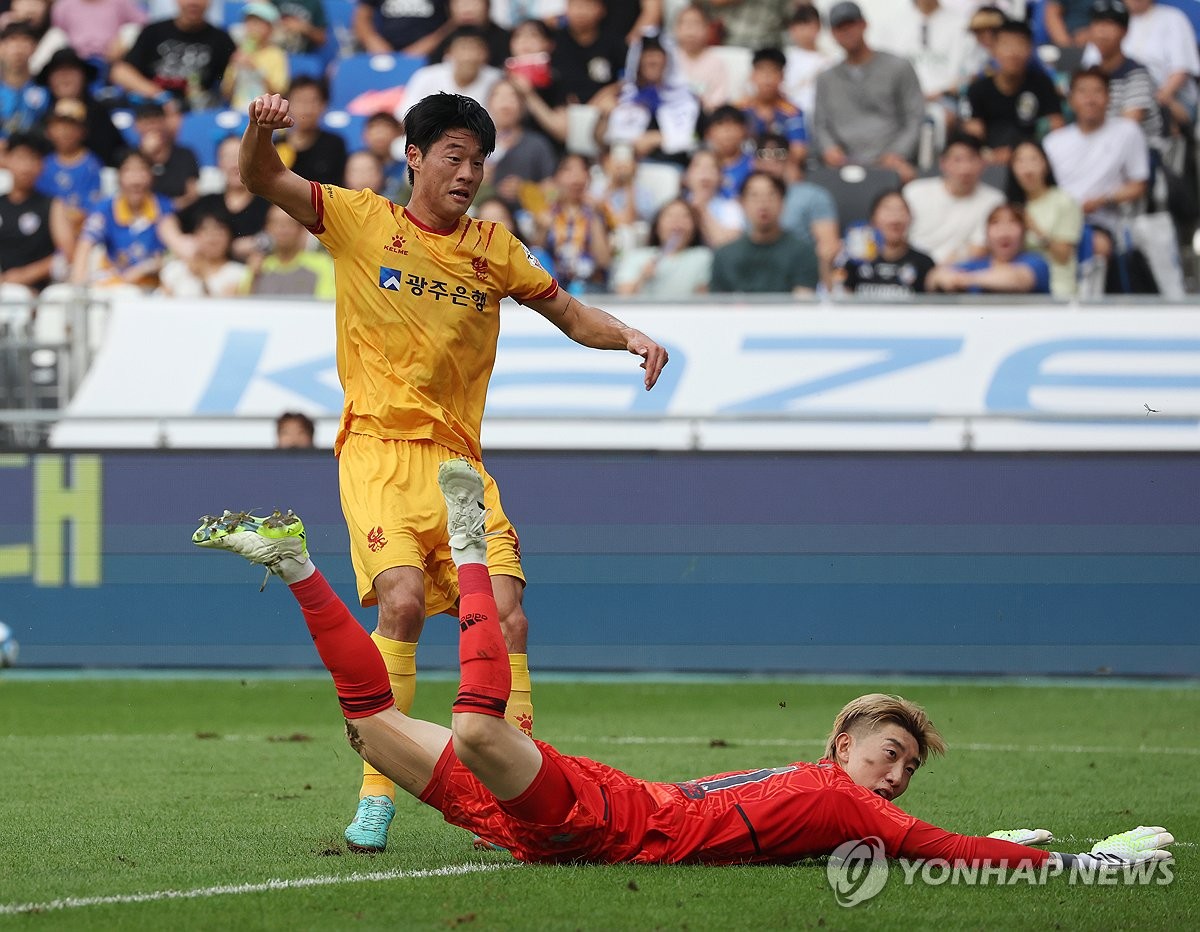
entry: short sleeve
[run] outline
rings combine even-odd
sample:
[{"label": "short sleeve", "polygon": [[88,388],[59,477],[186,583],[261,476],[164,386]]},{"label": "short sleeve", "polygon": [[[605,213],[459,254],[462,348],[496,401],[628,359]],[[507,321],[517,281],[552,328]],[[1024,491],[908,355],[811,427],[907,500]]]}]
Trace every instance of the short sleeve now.
[{"label": "short sleeve", "polygon": [[1125,152],[1125,171],[1129,181],[1148,181],[1150,174],[1149,152],[1148,146],[1139,126],[1124,118],[1115,118],[1121,120],[1124,125],[1125,137],[1124,144]]},{"label": "short sleeve", "polygon": [[1044,116],[1060,114],[1062,110],[1062,102],[1052,79],[1040,68],[1036,68],[1032,73],[1038,75],[1034,79],[1036,86],[1036,91],[1039,101],[1039,115]]},{"label": "short sleeve", "polygon": [[309,229],[334,258],[356,243],[379,196],[368,190],[356,191],[329,184],[310,182],[312,205],[317,215],[317,221]]},{"label": "short sleeve", "polygon": [[1058,189],[1061,196],[1059,206],[1048,229],[1044,231],[1050,239],[1075,244],[1079,243],[1082,236],[1083,222],[1083,215],[1082,210],[1078,203],[1062,190]]},{"label": "short sleeve", "polygon": [[1043,294],[1050,294],[1050,272],[1048,264],[1041,255],[1034,253],[1023,253],[1015,258],[1014,263],[1024,265],[1031,269],[1035,276],[1035,283],[1032,293]]},{"label": "short sleeve", "polygon": [[555,278],[548,273],[525,245],[502,225],[496,224],[494,228],[508,240],[508,273],[505,285],[508,295],[521,302],[551,298],[557,293],[559,286]]},{"label": "short sleeve", "polygon": [[837,222],[838,218],[836,204],[831,194],[824,188],[817,185],[813,185],[809,208],[810,222],[830,220]]}]

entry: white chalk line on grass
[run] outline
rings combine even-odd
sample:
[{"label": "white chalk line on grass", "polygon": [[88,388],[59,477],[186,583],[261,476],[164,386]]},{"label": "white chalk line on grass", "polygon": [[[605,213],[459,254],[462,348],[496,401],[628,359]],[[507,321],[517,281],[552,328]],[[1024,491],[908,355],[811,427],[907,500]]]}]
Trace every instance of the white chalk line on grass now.
[{"label": "white chalk line on grass", "polygon": [[320,876],[291,879],[273,879],[258,883],[221,885],[185,890],[163,890],[141,893],[86,897],[70,897],[39,903],[0,904],[0,915],[37,913],[106,905],[120,905],[170,900],[198,899],[218,896],[247,894],[347,884],[457,876],[513,868],[512,864],[467,863],[432,869],[408,871],[399,869],[387,871]]},{"label": "white chalk line on grass", "polygon": [[[553,736],[556,743],[623,745],[709,745],[722,741],[730,747],[825,747],[825,739],[801,738],[721,738],[713,736],[651,736],[629,735],[585,736]],[[1151,754],[1171,756],[1200,756],[1200,747],[1143,745],[1131,746],[1065,745],[1046,745],[1006,743],[966,742],[950,744],[950,750],[989,753],[1057,753],[1106,755],[1113,754]],[[199,741],[305,743],[292,737],[260,734],[232,734],[194,735],[179,733],[161,734],[7,735],[0,735],[0,741],[75,742],[134,742]],[[311,740],[334,736],[340,742],[343,737],[331,735],[315,736]]]}]

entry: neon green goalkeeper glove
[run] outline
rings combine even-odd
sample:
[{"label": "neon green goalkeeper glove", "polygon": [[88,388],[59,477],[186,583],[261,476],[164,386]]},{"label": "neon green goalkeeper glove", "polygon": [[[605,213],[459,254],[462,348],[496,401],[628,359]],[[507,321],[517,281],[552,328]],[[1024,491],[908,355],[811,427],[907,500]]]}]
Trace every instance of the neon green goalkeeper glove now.
[{"label": "neon green goalkeeper glove", "polygon": [[1048,844],[1052,841],[1054,837],[1051,831],[1044,829],[1030,829],[1025,828],[1013,830],[997,830],[985,837],[1007,841],[1017,844],[1028,846],[1038,846]]}]

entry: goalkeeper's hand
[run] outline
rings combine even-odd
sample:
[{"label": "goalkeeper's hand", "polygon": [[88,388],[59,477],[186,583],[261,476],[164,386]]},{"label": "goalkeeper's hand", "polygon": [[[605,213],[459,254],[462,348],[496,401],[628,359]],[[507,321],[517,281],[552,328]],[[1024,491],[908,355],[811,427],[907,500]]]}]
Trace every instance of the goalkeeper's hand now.
[{"label": "goalkeeper's hand", "polygon": [[1113,866],[1134,865],[1152,861],[1165,861],[1173,858],[1173,853],[1165,849],[1175,841],[1174,836],[1161,827],[1140,826],[1132,830],[1110,836],[1096,843],[1089,852],[1075,855],[1060,855],[1060,860],[1069,865],[1073,860],[1085,867],[1108,865]]},{"label": "goalkeeper's hand", "polygon": [[1025,828],[1013,830],[997,830],[985,837],[1007,841],[1017,844],[1028,846],[1039,846],[1051,843],[1054,837],[1051,831],[1044,829],[1029,829]]}]

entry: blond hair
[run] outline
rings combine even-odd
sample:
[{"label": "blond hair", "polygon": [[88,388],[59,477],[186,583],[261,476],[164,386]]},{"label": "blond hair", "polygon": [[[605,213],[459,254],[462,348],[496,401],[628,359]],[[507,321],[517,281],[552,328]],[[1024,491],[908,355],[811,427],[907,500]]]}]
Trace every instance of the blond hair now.
[{"label": "blond hair", "polygon": [[876,693],[861,696],[847,703],[836,717],[828,740],[825,758],[836,760],[836,739],[840,734],[850,732],[871,733],[887,724],[895,724],[909,732],[917,742],[920,762],[924,764],[930,752],[944,756],[946,748],[945,741],[922,707],[899,696]]}]

